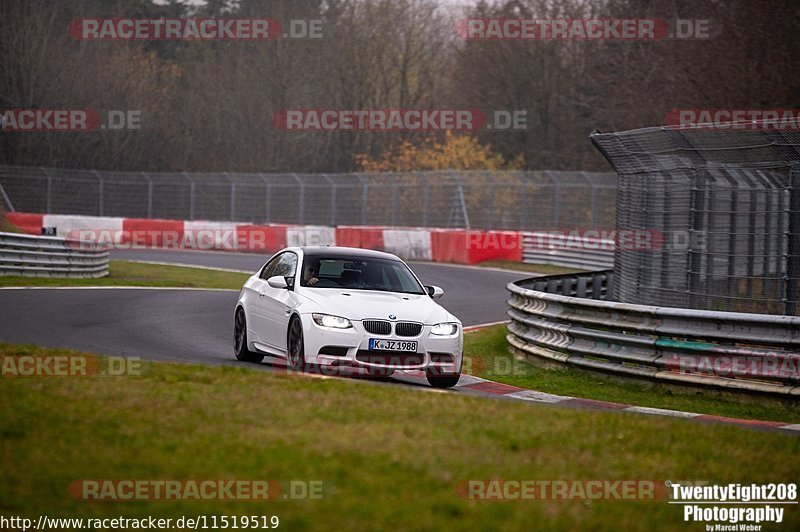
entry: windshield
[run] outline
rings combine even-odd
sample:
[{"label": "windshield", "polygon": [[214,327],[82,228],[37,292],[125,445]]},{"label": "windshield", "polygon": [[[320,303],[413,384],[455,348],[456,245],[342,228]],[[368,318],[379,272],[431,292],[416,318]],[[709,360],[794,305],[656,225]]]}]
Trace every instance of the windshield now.
[{"label": "windshield", "polygon": [[426,292],[405,264],[399,261],[374,258],[352,257],[324,257],[307,256],[304,260],[303,274],[301,278],[301,286],[312,288],[343,288],[361,290],[370,290],[416,294],[425,294]]}]

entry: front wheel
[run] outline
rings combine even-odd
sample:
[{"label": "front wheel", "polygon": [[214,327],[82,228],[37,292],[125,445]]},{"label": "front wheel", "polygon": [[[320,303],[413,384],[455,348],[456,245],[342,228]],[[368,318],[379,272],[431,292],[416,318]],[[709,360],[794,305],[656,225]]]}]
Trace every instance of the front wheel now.
[{"label": "front wheel", "polygon": [[288,361],[291,368],[303,372],[306,368],[306,363],[304,353],[304,343],[302,325],[300,319],[295,317],[290,322],[287,341]]},{"label": "front wheel", "polygon": [[452,374],[445,374],[438,372],[431,372],[429,369],[426,373],[426,377],[430,385],[435,388],[451,388],[457,384],[460,378],[460,373]]},{"label": "front wheel", "polygon": [[263,360],[264,356],[249,350],[248,346],[246,317],[243,308],[238,307],[235,315],[234,332],[234,353],[237,360],[254,363],[259,363]]}]

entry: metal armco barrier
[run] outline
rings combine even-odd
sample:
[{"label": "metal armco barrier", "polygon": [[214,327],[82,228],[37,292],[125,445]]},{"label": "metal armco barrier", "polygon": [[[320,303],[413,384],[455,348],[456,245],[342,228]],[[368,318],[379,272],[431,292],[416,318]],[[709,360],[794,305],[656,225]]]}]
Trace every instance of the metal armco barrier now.
[{"label": "metal armco barrier", "polygon": [[611,270],[582,274],[542,277],[510,283],[508,339],[511,349],[533,359],[561,363],[580,368],[624,376],[648,379],[667,384],[684,384],[716,387],[731,391],[750,391],[800,399],[800,318],[796,317],[683,309],[620,303],[608,300],[614,280]]},{"label": "metal armco barrier", "polygon": [[615,241],[597,238],[582,238],[578,243],[566,235],[557,235],[546,232],[524,232],[522,244],[523,263],[548,264],[571,268],[593,270],[600,268],[613,268],[614,258]]},{"label": "metal armco barrier", "polygon": [[108,275],[109,254],[106,248],[87,243],[80,244],[62,238],[34,236],[10,233],[0,233],[0,275],[16,275],[40,277],[100,278]]}]

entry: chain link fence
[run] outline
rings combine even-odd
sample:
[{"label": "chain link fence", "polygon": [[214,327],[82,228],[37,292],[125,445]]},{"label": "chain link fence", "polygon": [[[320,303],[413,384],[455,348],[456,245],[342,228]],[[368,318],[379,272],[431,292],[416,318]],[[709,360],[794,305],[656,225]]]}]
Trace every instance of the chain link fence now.
[{"label": "chain link fence", "polygon": [[0,185],[8,198],[9,209],[23,212],[193,220],[197,219],[259,223],[283,223],[337,225],[374,225],[487,229],[535,230],[586,227],[613,227],[615,214],[616,174],[610,173],[548,171],[526,172],[450,171],[367,174],[256,174],[222,173],[214,174],[180,173],[113,172],[9,166],[0,166]]},{"label": "chain link fence", "polygon": [[610,134],[594,133],[591,139],[618,172],[617,227],[618,231],[647,229],[658,233],[657,244],[645,251],[617,246],[615,253],[615,281],[611,295],[617,301],[650,305],[698,309],[797,315],[800,206],[800,133],[761,129],[761,124],[747,124],[734,127],[719,125],[702,129],[652,128]]}]

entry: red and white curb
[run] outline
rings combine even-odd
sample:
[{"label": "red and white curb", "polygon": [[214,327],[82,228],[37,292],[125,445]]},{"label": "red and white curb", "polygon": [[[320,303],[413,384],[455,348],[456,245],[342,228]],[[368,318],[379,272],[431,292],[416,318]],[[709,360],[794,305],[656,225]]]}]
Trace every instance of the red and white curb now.
[{"label": "red and white curb", "polygon": [[[556,404],[560,406],[606,411],[614,411],[641,414],[684,418],[702,422],[709,422],[784,431],[800,435],[800,424],[788,424],[784,422],[743,419],[658,408],[635,406],[619,403],[555,395],[496,382],[470,375],[463,374],[453,390],[485,396],[492,396],[536,403]],[[416,382],[425,382],[425,373],[421,371],[405,371],[404,375]]]}]

